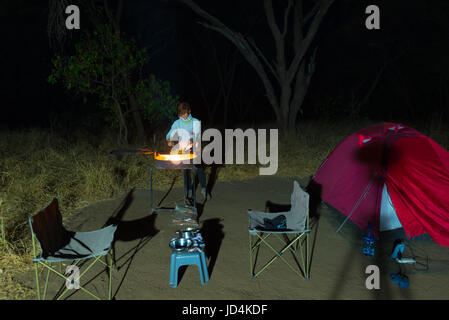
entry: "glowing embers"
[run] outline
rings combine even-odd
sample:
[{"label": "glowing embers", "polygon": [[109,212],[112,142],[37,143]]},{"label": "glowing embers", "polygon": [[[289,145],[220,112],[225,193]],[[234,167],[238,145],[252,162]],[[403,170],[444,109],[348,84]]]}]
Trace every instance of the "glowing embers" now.
[{"label": "glowing embers", "polygon": [[167,161],[178,162],[182,161],[189,160],[196,158],[196,156],[197,155],[188,153],[184,154],[156,154],[155,152],[155,158],[156,160]]}]

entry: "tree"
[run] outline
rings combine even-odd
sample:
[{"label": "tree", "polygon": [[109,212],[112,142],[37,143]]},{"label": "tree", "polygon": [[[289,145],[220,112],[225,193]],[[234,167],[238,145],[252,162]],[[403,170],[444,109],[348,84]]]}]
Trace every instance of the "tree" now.
[{"label": "tree", "polygon": [[119,128],[119,143],[128,144],[128,136],[129,128],[127,118],[130,111],[128,100],[130,95],[135,93],[123,83],[127,76],[135,70],[141,68],[147,59],[145,50],[138,50],[134,42],[125,40],[119,32],[112,30],[109,25],[99,27],[91,33],[87,32],[84,38],[75,45],[75,54],[71,56],[65,56],[57,55],[53,60],[53,69],[48,79],[50,83],[54,84],[60,80],[67,89],[74,89],[77,93],[86,94],[93,94],[98,97],[100,105],[110,111],[109,122]]},{"label": "tree", "polygon": [[[145,141],[145,136],[146,136],[141,116],[139,110],[140,109],[137,100],[137,98],[132,91],[133,87],[130,73],[122,73],[123,80],[125,88],[131,93],[128,96],[130,109],[137,131],[137,137],[139,142],[142,143]],[[120,32],[120,23],[123,10],[123,0],[118,0],[116,7],[115,14],[111,11],[108,4],[108,0],[103,0],[104,4],[104,7],[108,21],[112,25],[114,32]]]},{"label": "tree", "polygon": [[[129,79],[131,74],[142,68],[148,59],[145,49],[138,49],[133,40],[126,40],[118,30],[114,31],[109,25],[100,26],[91,33],[87,33],[75,46],[75,55],[67,56],[57,55],[53,60],[53,68],[48,80],[53,84],[60,81],[67,89],[71,89],[81,94],[91,94],[97,96],[99,105],[110,111],[107,118],[109,123],[119,129],[118,140],[120,144],[129,144],[129,118],[137,112],[139,117],[145,117],[149,123],[155,125],[162,121],[173,118],[179,98],[171,95],[169,83],[158,80],[152,75],[147,79],[139,79],[135,86],[131,86]],[[131,102],[130,96],[134,97],[134,106]]]},{"label": "tree", "polygon": [[235,45],[237,49],[254,69],[264,86],[268,100],[275,113],[278,127],[285,132],[294,131],[298,114],[302,112],[302,105],[314,72],[316,51],[311,49],[314,38],[325,15],[334,0],[320,0],[305,14],[303,0],[292,0],[284,1],[283,24],[279,28],[272,0],[263,0],[265,16],[275,44],[275,63],[270,62],[267,56],[259,47],[254,40],[230,28],[214,16],[210,14],[191,0],[178,0],[204,19],[200,24],[219,33]]},{"label": "tree", "polygon": [[[106,24],[114,34],[120,34],[120,23],[123,10],[123,0],[112,1],[104,0],[84,0],[84,5],[89,22],[93,24],[96,29],[101,28]],[[65,9],[68,4],[67,0],[49,0],[49,7],[47,31],[50,46],[55,47],[58,43],[61,53],[64,47],[67,34],[64,21],[65,16]],[[137,98],[133,90],[136,84],[133,80],[133,74],[130,72],[124,72],[126,69],[119,69],[116,77],[122,77],[122,84],[125,88],[124,89],[128,92],[127,96],[130,114],[131,114],[139,143],[145,142],[146,136],[140,111],[141,107],[138,105]],[[111,6],[109,2],[114,2],[115,6]],[[123,65],[126,61],[124,60],[119,62]],[[124,57],[118,56],[119,60]]]},{"label": "tree", "polygon": [[177,112],[177,108],[180,101],[177,95],[172,95],[169,81],[163,81],[156,79],[155,75],[150,75],[149,79],[144,79],[137,82],[136,89],[136,96],[138,105],[141,106],[141,112],[148,123],[155,127],[155,129],[160,129],[160,125],[165,125],[166,121],[174,122]]}]

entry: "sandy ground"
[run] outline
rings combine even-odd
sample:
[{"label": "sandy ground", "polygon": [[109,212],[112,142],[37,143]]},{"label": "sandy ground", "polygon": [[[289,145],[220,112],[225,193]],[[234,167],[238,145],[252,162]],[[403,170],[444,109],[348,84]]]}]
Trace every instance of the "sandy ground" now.
[{"label": "sandy ground", "polygon": [[[194,299],[217,300],[234,299],[272,299],[276,300],[333,299],[449,299],[449,248],[443,248],[430,241],[423,241],[411,245],[424,260],[430,259],[430,271],[421,271],[408,267],[405,271],[410,280],[410,287],[406,289],[398,287],[389,278],[390,272],[398,272],[398,267],[387,257],[392,247],[392,242],[379,243],[375,259],[362,256],[360,232],[348,224],[339,234],[335,232],[341,219],[338,213],[324,205],[321,206],[319,219],[313,219],[313,228],[310,237],[311,258],[310,279],[306,281],[295,274],[281,261],[277,261],[253,281],[250,276],[248,245],[248,224],[247,209],[264,210],[266,200],[284,204],[289,204],[293,180],[276,177],[260,177],[252,180],[236,182],[218,182],[212,191],[213,199],[204,203],[199,203],[200,227],[210,255],[208,263],[210,281],[202,286],[196,266],[189,266],[181,276],[177,289],[169,286],[170,249],[167,245],[179,227],[171,225],[173,214],[165,212],[151,214],[149,190],[132,190],[127,196],[94,204],[82,210],[75,218],[65,223],[68,230],[87,231],[102,227],[113,215],[121,219],[116,235],[115,251],[118,270],[113,273],[113,295],[115,299]],[[101,295],[106,292],[107,276],[103,268],[93,269],[80,280],[82,284]],[[366,267],[374,264],[380,267],[380,289],[368,290],[364,284],[369,275],[365,273]],[[163,201],[162,205],[171,206],[174,201],[182,202],[182,189],[173,189]],[[23,276],[20,281],[34,289],[34,272]],[[53,281],[47,296],[51,299],[63,283]],[[79,290],[70,292],[69,299],[91,299]],[[164,197],[165,192],[155,190],[154,195],[156,204]],[[267,248],[259,259],[272,257]],[[285,254],[286,259],[290,259],[291,254]]]}]

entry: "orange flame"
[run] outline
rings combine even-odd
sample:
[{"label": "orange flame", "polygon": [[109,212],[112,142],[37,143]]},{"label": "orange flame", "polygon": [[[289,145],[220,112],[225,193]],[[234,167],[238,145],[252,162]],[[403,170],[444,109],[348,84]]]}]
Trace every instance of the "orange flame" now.
[{"label": "orange flame", "polygon": [[158,160],[167,161],[178,162],[186,160],[188,160],[196,158],[196,155],[194,154],[187,153],[185,154],[155,154],[155,159]]}]

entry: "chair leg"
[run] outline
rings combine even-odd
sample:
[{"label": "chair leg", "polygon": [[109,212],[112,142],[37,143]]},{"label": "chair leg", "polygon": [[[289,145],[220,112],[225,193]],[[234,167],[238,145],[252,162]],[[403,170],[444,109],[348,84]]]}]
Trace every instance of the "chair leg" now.
[{"label": "chair leg", "polygon": [[37,300],[41,300],[40,297],[40,291],[39,278],[38,267],[38,263],[36,262],[34,264],[35,266],[35,270],[36,284]]},{"label": "chair leg", "polygon": [[[256,236],[249,234],[249,241],[250,261],[250,271],[251,279],[253,280],[262,272],[258,272],[255,275],[255,271],[259,252],[260,248],[260,244],[262,243],[261,238],[258,234],[256,238]],[[255,254],[252,251],[257,250]],[[265,238],[267,237],[266,235]]]},{"label": "chair leg", "polygon": [[308,213],[306,220],[306,229],[309,230],[309,232],[306,233],[306,267],[305,265],[306,278],[309,279],[310,257],[309,259],[310,251],[309,253],[310,248],[309,243],[310,229],[310,217]]},{"label": "chair leg", "polygon": [[310,264],[309,257],[309,246],[308,239],[308,235],[307,233],[305,241],[304,256],[305,261],[304,264],[305,265],[304,267],[307,280],[309,277],[309,262]]},{"label": "chair leg", "polygon": [[[36,286],[37,300],[41,300],[40,297],[40,290],[39,277],[38,264],[40,263],[33,261],[35,266],[35,270]],[[35,236],[32,230],[31,231],[31,235],[33,251],[33,258],[36,257],[36,251]]]},{"label": "chair leg", "polygon": [[[111,252],[107,255],[105,256],[106,262],[108,266],[108,274],[109,278],[108,291],[108,300],[111,300],[112,286],[112,275],[113,261],[113,257]],[[111,253],[111,257],[109,257],[109,263],[108,261],[108,257]]]},{"label": "chair leg", "polygon": [[[70,279],[62,272],[59,272],[57,266],[53,266],[52,263],[45,263],[41,261],[35,263],[36,290],[38,300],[45,299],[47,291],[50,274],[50,272],[54,272],[58,276],[66,281]],[[79,280],[86,273],[91,269],[96,262],[100,262],[106,265],[108,269],[109,280],[108,289],[108,295],[109,301],[112,297],[112,273],[114,262],[114,258],[113,260],[111,251],[106,257],[106,263],[101,260],[101,256],[96,257],[84,270],[79,276]],[[39,272],[39,264],[42,264],[46,269],[47,267],[47,272],[44,290],[42,298],[40,293]],[[101,300],[101,298],[91,292],[80,285],[79,289],[96,299]],[[66,287],[64,291],[55,298],[59,300],[70,290]],[[77,266],[81,260],[78,260],[71,264]],[[107,256],[111,254],[110,261]],[[60,269],[62,265],[60,264]]]},{"label": "chair leg", "polygon": [[[49,270],[48,268],[47,273],[45,284],[43,296],[43,300],[47,299],[46,298],[46,295],[48,286],[48,282],[50,274],[50,268]],[[50,265],[51,267],[51,264]]]},{"label": "chair leg", "polygon": [[[95,258],[93,262],[91,262],[87,268],[85,268],[83,272],[79,275],[79,279],[81,279],[85,273],[87,273],[92,266],[97,262],[99,261],[104,262],[100,260],[102,258],[99,256]],[[93,297],[98,300],[101,300],[98,296],[94,294],[80,285],[79,289]],[[69,289],[67,287],[60,296],[58,296],[57,300],[59,300],[67,293]],[[52,269],[53,273],[54,272],[64,279],[68,279],[67,277],[57,272],[56,270]],[[74,264],[77,265],[79,261],[78,261]]]},{"label": "chair leg", "polygon": [[280,251],[279,252],[275,249],[266,241],[264,240],[268,237],[263,237],[258,234],[257,235],[262,242],[276,254],[262,267],[262,269],[257,272],[254,277],[256,277],[261,273],[278,258],[279,258],[294,272],[299,276],[304,278],[304,275],[302,274],[293,267],[291,265],[288,261],[284,259],[283,255],[285,251],[289,250],[291,246],[295,244],[295,242],[300,240],[300,238],[298,238],[290,243]]},{"label": "chair leg", "polygon": [[252,250],[253,252],[252,243],[252,237],[250,233],[249,234],[249,260],[250,274],[252,279],[254,275],[253,268],[253,263]]},{"label": "chair leg", "polygon": [[305,259],[304,250],[306,249],[303,249],[303,244],[301,243],[302,239],[301,239],[297,241],[298,246],[299,244],[300,260],[301,258],[300,266],[301,266],[303,270],[304,278],[307,279],[307,259]]}]

